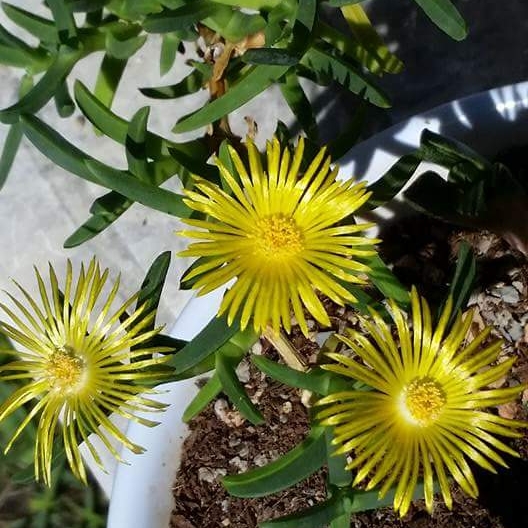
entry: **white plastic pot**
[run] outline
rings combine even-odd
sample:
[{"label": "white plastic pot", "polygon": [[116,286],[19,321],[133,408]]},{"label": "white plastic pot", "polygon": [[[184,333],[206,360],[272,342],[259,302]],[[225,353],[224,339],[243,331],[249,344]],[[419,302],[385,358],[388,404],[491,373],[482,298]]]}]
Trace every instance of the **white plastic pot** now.
[{"label": "white plastic pot", "polygon": [[[421,133],[425,127],[468,143],[481,153],[491,155],[508,146],[528,142],[528,83],[520,83],[484,92],[448,103],[416,116],[388,129],[353,148],[340,162],[342,178],[354,176],[372,182],[381,176],[400,156],[413,150],[418,146]],[[159,399],[171,405],[159,418],[162,423],[153,430],[133,422],[128,427],[127,435],[133,441],[147,448],[146,454],[134,456],[128,453],[122,453],[131,465],[118,465],[114,480],[107,528],[167,528],[173,504],[171,487],[178,467],[181,448],[187,429],[181,422],[181,414],[197,391],[193,379],[164,386],[167,391]],[[173,336],[189,339],[199,331],[214,314],[220,302],[221,293],[216,293],[202,298],[195,298],[188,304],[173,330]]]}]

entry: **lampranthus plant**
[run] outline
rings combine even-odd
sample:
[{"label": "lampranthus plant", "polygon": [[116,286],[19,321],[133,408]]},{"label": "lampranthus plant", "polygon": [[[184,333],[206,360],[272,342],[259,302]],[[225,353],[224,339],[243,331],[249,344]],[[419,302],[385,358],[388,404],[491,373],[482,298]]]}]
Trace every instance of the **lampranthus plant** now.
[{"label": "lampranthus plant", "polygon": [[145,304],[128,315],[127,311],[138,298],[135,294],[113,312],[112,307],[119,288],[119,278],[114,282],[106,295],[102,293],[108,278],[108,269],[102,272],[97,261],[93,258],[87,269],[82,265],[75,285],[71,262],[67,263],[66,279],[61,291],[55,270],[50,266],[49,273],[50,287],[46,285],[40,273],[36,270],[41,306],[21,286],[16,283],[23,297],[23,302],[8,294],[18,312],[2,303],[0,307],[12,322],[0,321],[0,331],[24,349],[1,351],[14,355],[16,359],[0,368],[0,380],[15,380],[23,383],[0,407],[0,422],[32,400],[37,401],[16,430],[6,448],[6,452],[31,420],[39,416],[34,461],[36,478],[50,485],[53,453],[56,434],[59,430],[67,460],[74,474],[82,481],[86,481],[86,473],[78,444],[83,440],[97,463],[103,466],[89,435],[94,432],[114,456],[121,460],[114,441],[139,454],[143,449],[130,441],[112,422],[109,416],[112,412],[152,427],[156,423],[136,416],[138,411],[160,411],[163,405],[138,393],[150,391],[143,384],[159,379],[159,369],[153,368],[165,359],[158,354],[169,350],[164,347],[140,347],[159,332],[161,328],[151,329],[154,313],[145,314]]},{"label": "lampranthus plant", "polygon": [[373,389],[339,392],[323,398],[317,403],[327,407],[317,414],[323,425],[335,427],[333,444],[339,446],[336,453],[351,455],[347,468],[357,470],[353,486],[367,480],[366,488],[371,489],[381,483],[380,498],[395,484],[394,508],[403,516],[407,512],[419,479],[423,477],[426,508],[431,513],[433,505],[433,482],[436,475],[444,501],[451,509],[452,499],[448,478],[449,473],[465,492],[475,498],[478,493],[476,482],[466,459],[470,459],[485,469],[495,472],[492,463],[507,466],[500,452],[516,455],[515,451],[495,436],[516,437],[523,436],[515,429],[528,426],[524,422],[505,419],[484,409],[513,400],[525,387],[520,386],[497,389],[488,387],[507,373],[513,365],[513,358],[493,366],[501,350],[501,341],[485,344],[492,329],[486,328],[473,339],[467,337],[473,319],[471,311],[458,315],[451,329],[446,331],[452,310],[451,300],[447,302],[434,330],[428,303],[412,289],[412,329],[400,308],[390,301],[391,314],[397,330],[398,340],[394,340],[390,328],[374,310],[369,318],[360,318],[368,337],[357,331],[350,331],[348,336],[339,338],[356,354],[357,358],[333,353],[328,355],[337,362],[325,365],[325,369],[363,382]]},{"label": "lampranthus plant", "polygon": [[379,240],[355,235],[369,228],[372,224],[357,224],[348,218],[370,197],[363,183],[335,180],[339,169],[331,167],[331,161],[324,148],[319,151],[303,174],[301,168],[305,142],[300,138],[292,157],[288,148],[282,150],[276,138],[267,144],[265,166],[254,143],[248,138],[246,145],[249,164],[247,169],[236,151],[230,147],[229,153],[237,174],[232,173],[221,161],[215,160],[230,192],[201,178],[196,178],[195,189],[187,192],[186,205],[208,216],[205,220],[185,219],[186,223],[200,230],[182,230],[181,235],[202,240],[191,244],[181,255],[204,259],[186,274],[184,280],[197,279],[193,287],[205,294],[235,279],[234,283],[224,297],[218,314],[227,313],[229,325],[240,314],[241,327],[245,328],[252,317],[255,331],[260,331],[271,325],[276,332],[282,327],[288,332],[291,327],[291,308],[304,334],[308,332],[303,305],[321,325],[330,325],[328,314],[316,294],[317,290],[339,304],[357,300],[340,282],[363,283],[362,275],[370,269],[356,259],[376,254],[373,247]]}]

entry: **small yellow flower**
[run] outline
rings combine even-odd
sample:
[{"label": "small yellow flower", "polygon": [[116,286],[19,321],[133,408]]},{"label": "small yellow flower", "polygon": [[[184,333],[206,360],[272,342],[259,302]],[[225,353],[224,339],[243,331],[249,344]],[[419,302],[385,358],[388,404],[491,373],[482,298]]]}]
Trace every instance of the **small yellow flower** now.
[{"label": "small yellow flower", "polygon": [[329,405],[317,415],[324,425],[335,426],[333,444],[339,446],[336,453],[352,453],[348,468],[357,470],[354,486],[367,479],[366,489],[371,489],[383,482],[379,494],[381,498],[395,484],[394,508],[403,516],[407,512],[419,478],[423,476],[426,507],[431,513],[433,504],[433,479],[436,474],[444,501],[450,509],[452,502],[448,478],[449,473],[467,494],[476,498],[478,489],[466,457],[488,470],[495,472],[492,462],[507,466],[500,452],[516,455],[515,451],[494,436],[522,437],[514,428],[526,427],[526,423],[502,418],[482,409],[512,400],[524,389],[520,386],[504,389],[486,388],[507,373],[513,364],[513,358],[491,367],[498,356],[502,343],[498,341],[482,346],[492,330],[488,327],[472,340],[467,338],[472,320],[472,312],[458,315],[452,328],[445,336],[446,327],[452,311],[452,302],[448,302],[442,312],[436,330],[432,326],[430,308],[425,300],[412,290],[412,332],[404,315],[394,302],[390,302],[391,313],[398,335],[398,342],[393,337],[390,328],[374,310],[369,318],[360,319],[370,339],[353,330],[349,336],[340,338],[360,359],[355,359],[339,354],[328,354],[339,363],[323,365],[325,369],[359,380],[370,386],[372,390],[347,391],[330,395],[318,401],[318,405]]},{"label": "small yellow flower", "polygon": [[217,165],[231,193],[203,179],[197,177],[194,191],[186,191],[188,206],[209,216],[206,220],[188,219],[183,221],[199,230],[182,231],[180,235],[203,240],[192,244],[179,255],[203,258],[203,262],[190,271],[184,279],[198,278],[194,286],[203,295],[234,279],[234,283],[224,297],[219,314],[227,312],[230,325],[240,311],[241,325],[244,329],[252,316],[256,332],[270,325],[277,332],[282,325],[288,332],[291,327],[291,308],[303,332],[308,333],[303,306],[323,325],[330,325],[329,317],[314,290],[319,291],[341,305],[344,301],[355,302],[355,297],[339,282],[364,283],[359,275],[368,271],[368,267],[354,259],[375,254],[372,246],[379,241],[356,235],[373,224],[356,224],[348,218],[370,197],[363,183],[336,181],[337,168],[332,169],[323,147],[304,173],[299,173],[305,145],[301,137],[292,158],[288,149],[281,150],[277,138],[267,144],[267,162],[264,168],[254,142],[248,139],[246,144],[249,161],[249,172],[235,150],[230,148],[230,157],[241,181],[217,159]]},{"label": "small yellow flower", "polygon": [[[27,304],[8,294],[19,313],[0,302],[0,306],[12,322],[0,321],[0,331],[24,348],[18,351],[8,350],[2,352],[14,355],[17,359],[0,368],[0,380],[17,380],[25,383],[0,405],[0,421],[32,400],[37,401],[15,432],[7,447],[6,452],[32,419],[39,414],[35,452],[35,476],[49,485],[51,480],[51,464],[56,433],[60,432],[67,459],[75,475],[86,482],[86,474],[78,445],[83,440],[97,463],[103,465],[89,437],[89,433],[96,433],[104,444],[117,459],[122,460],[111,441],[111,437],[135,453],[143,452],[142,448],[132,443],[109,419],[111,412],[151,426],[156,423],[135,416],[135,412],[160,410],[165,406],[138,394],[147,390],[135,382],[152,382],[158,374],[151,367],[162,362],[165,358],[152,358],[152,354],[168,351],[159,347],[129,349],[146,342],[158,333],[161,329],[145,330],[153,319],[155,313],[144,315],[144,305],[128,316],[127,311],[137,299],[137,293],[114,312],[109,311],[119,289],[119,279],[114,283],[107,295],[102,296],[102,291],[107,281],[108,269],[101,273],[99,265],[93,258],[87,270],[82,265],[76,286],[73,282],[72,265],[68,260],[66,280],[61,291],[55,272],[50,265],[50,289],[36,269],[36,274],[41,300],[41,306],[16,282]],[[100,308],[94,308],[99,301]]]}]

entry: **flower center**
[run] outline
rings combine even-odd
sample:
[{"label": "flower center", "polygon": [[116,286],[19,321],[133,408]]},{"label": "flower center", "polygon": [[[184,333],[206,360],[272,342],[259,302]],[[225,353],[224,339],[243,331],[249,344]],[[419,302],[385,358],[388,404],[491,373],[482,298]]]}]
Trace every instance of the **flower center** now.
[{"label": "flower center", "polygon": [[76,355],[74,350],[68,346],[64,346],[56,349],[49,359],[47,367],[47,371],[48,379],[53,388],[60,392],[73,392],[80,386],[83,380],[85,372],[85,363],[82,358]]},{"label": "flower center", "polygon": [[281,257],[294,255],[300,252],[304,247],[304,237],[302,232],[296,223],[291,217],[281,214],[272,214],[260,220],[257,225],[256,245],[258,252],[267,257]]},{"label": "flower center", "polygon": [[415,379],[404,389],[401,399],[401,409],[406,419],[413,424],[421,426],[426,426],[437,420],[446,402],[446,398],[444,390],[438,382],[431,378],[424,377]]}]

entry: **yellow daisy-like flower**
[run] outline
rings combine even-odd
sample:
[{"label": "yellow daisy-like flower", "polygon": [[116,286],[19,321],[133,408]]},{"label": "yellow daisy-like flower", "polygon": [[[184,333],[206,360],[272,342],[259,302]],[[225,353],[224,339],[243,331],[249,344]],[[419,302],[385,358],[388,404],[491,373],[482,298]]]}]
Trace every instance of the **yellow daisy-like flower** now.
[{"label": "yellow daisy-like flower", "polygon": [[448,302],[442,312],[437,327],[433,329],[429,305],[412,290],[412,331],[402,311],[393,302],[389,304],[398,335],[398,343],[393,337],[390,328],[374,310],[370,318],[360,318],[369,338],[355,330],[341,339],[361,359],[355,359],[339,354],[328,354],[339,364],[326,364],[323,368],[363,382],[374,389],[335,393],[319,400],[318,405],[329,405],[317,415],[324,425],[335,426],[333,444],[339,446],[336,453],[353,453],[347,468],[357,470],[353,486],[367,480],[366,488],[371,489],[383,481],[379,494],[381,498],[395,484],[394,508],[403,516],[407,512],[419,478],[423,478],[426,507],[431,512],[433,504],[433,480],[435,474],[446,505],[451,509],[452,501],[448,478],[449,473],[466,493],[475,498],[479,492],[466,458],[495,473],[492,463],[507,466],[500,452],[516,455],[515,451],[494,435],[516,437],[523,436],[514,428],[527,427],[524,422],[505,419],[482,409],[513,400],[525,387],[520,386],[502,389],[486,388],[511,370],[513,359],[491,366],[498,356],[502,343],[498,341],[482,346],[492,330],[488,327],[472,340],[467,338],[473,313],[459,314],[446,336],[446,327],[452,311],[452,302]]},{"label": "yellow daisy-like flower", "polygon": [[302,175],[300,169],[304,151],[304,140],[300,139],[292,157],[288,148],[282,151],[276,138],[267,144],[265,167],[254,143],[248,139],[246,144],[249,163],[249,171],[235,150],[230,148],[229,153],[238,178],[217,159],[217,164],[230,192],[226,192],[213,183],[197,177],[194,191],[186,191],[188,206],[207,215],[207,220],[185,219],[186,223],[201,230],[182,231],[180,235],[203,240],[190,245],[180,256],[202,257],[202,261],[185,276],[184,281],[197,277],[194,287],[203,295],[236,278],[235,282],[224,297],[218,315],[227,312],[229,325],[240,312],[241,325],[244,329],[252,316],[256,332],[271,325],[277,332],[281,326],[289,332],[291,325],[291,308],[303,332],[308,332],[302,305],[323,325],[330,325],[329,317],[314,290],[319,291],[341,305],[344,301],[355,302],[355,297],[339,282],[364,283],[359,275],[368,271],[368,267],[354,259],[375,254],[372,245],[380,241],[354,235],[368,228],[373,224],[355,224],[352,220],[340,223],[365,203],[369,196],[364,183],[336,181],[338,168],[331,169],[331,159],[322,148]]},{"label": "yellow daisy-like flower", "polygon": [[1,352],[14,355],[16,359],[0,368],[0,380],[14,380],[25,382],[0,407],[0,421],[32,400],[37,400],[15,432],[7,447],[6,452],[31,420],[39,415],[35,452],[35,476],[49,485],[51,480],[51,464],[56,433],[60,432],[67,459],[75,475],[86,482],[86,474],[78,444],[83,440],[97,463],[103,465],[88,434],[95,433],[117,459],[122,460],[112,442],[112,438],[136,453],[143,452],[142,448],[132,443],[109,419],[111,412],[150,426],[156,423],[134,416],[137,411],[160,411],[164,406],[139,394],[147,389],[135,382],[152,382],[158,374],[151,367],[162,362],[165,358],[153,358],[152,354],[169,350],[161,347],[143,348],[138,346],[155,336],[161,329],[147,330],[155,314],[145,315],[145,305],[128,316],[127,311],[139,296],[134,295],[115,311],[110,311],[119,287],[119,278],[105,295],[101,295],[108,278],[108,270],[101,271],[98,263],[93,258],[87,270],[82,265],[76,285],[73,284],[72,264],[68,261],[66,278],[62,291],[59,286],[56,274],[51,265],[49,273],[50,289],[46,285],[37,269],[36,274],[41,301],[41,307],[17,282],[26,304],[8,294],[19,313],[0,302],[0,306],[12,322],[0,321],[0,331],[12,340],[22,346],[23,350],[6,350]]}]

